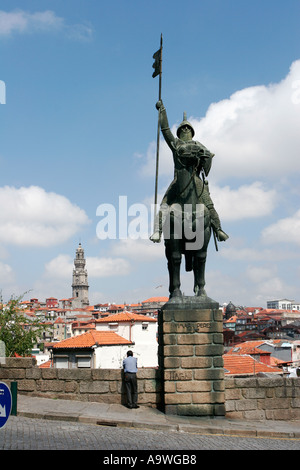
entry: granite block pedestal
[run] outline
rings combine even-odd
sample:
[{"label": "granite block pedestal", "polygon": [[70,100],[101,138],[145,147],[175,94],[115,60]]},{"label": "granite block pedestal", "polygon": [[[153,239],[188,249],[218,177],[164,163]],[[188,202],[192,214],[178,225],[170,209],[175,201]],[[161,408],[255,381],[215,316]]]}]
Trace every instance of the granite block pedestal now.
[{"label": "granite block pedestal", "polygon": [[179,299],[173,299],[166,303],[160,311],[158,316],[159,338],[159,364],[163,374],[163,398],[164,410],[166,414],[190,416],[225,416],[225,394],[223,360],[223,321],[222,314],[219,310],[219,304],[208,297],[202,298],[184,296]]}]

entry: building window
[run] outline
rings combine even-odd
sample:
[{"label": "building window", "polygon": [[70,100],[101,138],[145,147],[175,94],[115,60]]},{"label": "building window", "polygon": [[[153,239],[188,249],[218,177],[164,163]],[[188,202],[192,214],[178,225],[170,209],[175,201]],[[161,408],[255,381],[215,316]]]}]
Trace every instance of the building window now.
[{"label": "building window", "polygon": [[58,368],[68,368],[68,356],[63,356],[59,357],[55,357],[55,367]]},{"label": "building window", "polygon": [[150,324],[146,323],[142,323],[142,330],[148,330],[148,325]]},{"label": "building window", "polygon": [[80,368],[90,368],[91,366],[91,357],[89,356],[77,356],[77,367]]}]

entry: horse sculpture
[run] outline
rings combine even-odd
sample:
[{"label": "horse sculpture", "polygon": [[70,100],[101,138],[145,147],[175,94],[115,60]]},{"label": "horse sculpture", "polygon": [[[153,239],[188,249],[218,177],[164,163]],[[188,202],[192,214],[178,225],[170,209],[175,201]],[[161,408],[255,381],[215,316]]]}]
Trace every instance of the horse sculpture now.
[{"label": "horse sculpture", "polygon": [[174,166],[174,178],[164,196],[155,220],[154,232],[149,239],[154,242],[160,242],[162,233],[164,237],[165,249],[169,274],[169,286],[170,300],[177,300],[182,297],[180,277],[180,271],[183,254],[185,258],[185,270],[194,272],[194,292],[197,297],[206,298],[205,283],[205,269],[208,245],[213,231],[215,240],[224,241],[229,237],[221,228],[220,220],[210,196],[207,182],[205,178],[209,173],[214,155],[199,142],[192,140],[195,131],[184,115],[184,119],[177,129],[177,139],[172,133],[169,127],[166,111],[161,100],[156,105],[160,113],[160,126],[164,137],[173,154]]}]

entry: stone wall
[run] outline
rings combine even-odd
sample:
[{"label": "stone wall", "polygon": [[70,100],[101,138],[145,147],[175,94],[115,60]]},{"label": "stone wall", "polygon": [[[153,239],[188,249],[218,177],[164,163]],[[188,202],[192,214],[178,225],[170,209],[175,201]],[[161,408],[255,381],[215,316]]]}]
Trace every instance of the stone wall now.
[{"label": "stone wall", "polygon": [[[4,381],[8,384],[12,381],[18,381],[18,392],[27,395],[51,398],[58,398],[74,400],[100,402],[111,404],[114,403],[126,404],[126,397],[123,376],[123,371],[119,369],[72,369],[40,368],[35,365],[35,359],[29,358],[6,358],[5,364],[0,364],[0,381]],[[155,407],[159,407],[161,399],[160,386],[161,382],[160,377],[160,371],[155,368],[141,368],[138,374],[139,404]]]},{"label": "stone wall", "polygon": [[291,420],[300,419],[300,378],[290,378],[275,375],[274,377],[259,377],[255,376],[243,378],[234,378],[226,377],[225,383],[226,417],[231,418],[255,420],[262,420],[266,419],[277,420]]},{"label": "stone wall", "polygon": [[[59,398],[75,400],[125,404],[125,392],[123,382],[123,372],[119,370],[95,369],[48,369],[38,368],[35,364],[35,359],[29,358],[6,358],[5,363],[0,363],[0,380],[8,384],[12,381],[18,381],[18,393],[49,398]],[[279,376],[273,377],[252,377],[238,378],[225,377],[225,395],[226,417],[236,419],[262,420],[266,419],[275,420],[285,420],[300,419],[300,378],[288,378]],[[159,370],[154,368],[139,369],[138,377],[139,395],[139,403],[151,407],[161,407],[161,374]]]}]

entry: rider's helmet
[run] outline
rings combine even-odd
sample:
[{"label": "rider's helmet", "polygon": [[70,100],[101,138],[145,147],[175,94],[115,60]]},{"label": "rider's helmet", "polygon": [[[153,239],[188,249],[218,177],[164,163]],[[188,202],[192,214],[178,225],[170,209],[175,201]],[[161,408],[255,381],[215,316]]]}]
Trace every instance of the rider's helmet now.
[{"label": "rider's helmet", "polygon": [[191,124],[187,121],[187,116],[185,111],[183,114],[183,120],[179,126],[177,130],[177,134],[178,138],[180,135],[180,131],[181,127],[185,126],[189,126],[190,130],[191,128],[192,133],[192,137],[193,137],[195,133],[193,128]]}]

